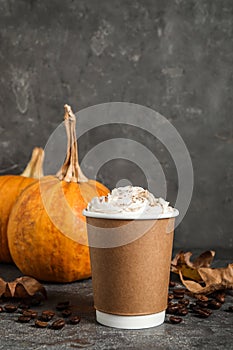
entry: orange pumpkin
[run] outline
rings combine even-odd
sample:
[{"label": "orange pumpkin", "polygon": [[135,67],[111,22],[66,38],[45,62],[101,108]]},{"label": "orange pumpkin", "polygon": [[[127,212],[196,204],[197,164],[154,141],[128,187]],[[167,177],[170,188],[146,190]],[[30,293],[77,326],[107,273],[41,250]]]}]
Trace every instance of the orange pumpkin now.
[{"label": "orange pumpkin", "polygon": [[23,191],[14,206],[11,213],[8,226],[8,238],[10,251],[13,259],[18,268],[25,274],[44,281],[63,282],[69,282],[90,277],[91,273],[89,252],[86,229],[86,222],[82,212],[92,198],[97,195],[105,195],[109,192],[107,188],[98,182],[86,179],[79,166],[75,127],[75,117],[70,107],[65,104],[65,124],[68,138],[67,149],[67,155],[64,163],[60,170],[56,176],[45,176],[38,182],[31,185]]},{"label": "orange pumpkin", "polygon": [[21,175],[5,175],[0,177],[0,236],[0,262],[13,262],[9,251],[8,245],[7,234],[7,226],[10,213],[13,205],[21,191],[29,185],[37,180],[42,175],[42,166],[44,151],[40,148],[34,148],[32,154],[31,159],[24,171]]}]

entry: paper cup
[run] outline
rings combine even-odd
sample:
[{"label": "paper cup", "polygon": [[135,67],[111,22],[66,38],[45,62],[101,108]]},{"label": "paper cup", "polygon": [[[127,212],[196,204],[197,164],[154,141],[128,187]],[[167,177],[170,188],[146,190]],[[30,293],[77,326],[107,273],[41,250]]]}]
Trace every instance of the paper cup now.
[{"label": "paper cup", "polygon": [[102,324],[113,327],[129,329],[135,329],[153,327],[163,323],[167,306],[168,290],[171,257],[172,251],[175,215],[174,213],[167,218],[142,220],[124,220],[109,218],[97,217],[92,213],[84,211],[84,215],[87,216],[87,225],[89,245],[91,261],[93,290],[97,321]]}]

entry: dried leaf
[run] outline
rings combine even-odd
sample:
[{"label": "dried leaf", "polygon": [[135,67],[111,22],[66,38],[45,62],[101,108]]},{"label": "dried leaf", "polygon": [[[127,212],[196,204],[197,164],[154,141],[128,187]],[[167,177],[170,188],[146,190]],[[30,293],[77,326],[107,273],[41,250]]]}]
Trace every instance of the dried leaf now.
[{"label": "dried leaf", "polygon": [[193,267],[196,268],[206,267],[210,267],[215,255],[215,251],[209,250],[211,251],[206,251],[201,254],[200,256],[196,258],[192,264]]},{"label": "dried leaf", "polygon": [[11,282],[7,282],[0,278],[0,297],[5,296],[3,297],[12,298],[10,297],[19,298],[24,298],[26,297],[35,295],[37,293],[41,293],[46,299],[47,295],[47,294],[45,289],[43,285],[39,283],[36,279],[26,276],[18,278]]},{"label": "dried leaf", "polygon": [[185,252],[181,251],[175,256],[171,263],[171,271],[175,273],[180,274],[181,272],[182,275],[195,281],[201,282],[202,278],[198,272],[198,268],[205,267],[209,267],[211,264],[215,255],[215,251],[207,251],[203,253],[199,256],[192,262],[190,259],[193,253],[189,252],[183,253]]},{"label": "dried leaf", "polygon": [[198,272],[202,280],[205,284],[204,286],[194,281],[188,280],[184,280],[183,276],[181,271],[179,272],[180,278],[182,282],[187,289],[193,293],[200,294],[207,294],[223,289],[233,289],[233,264],[229,264],[226,268],[215,268],[215,269],[204,267],[197,269]]}]

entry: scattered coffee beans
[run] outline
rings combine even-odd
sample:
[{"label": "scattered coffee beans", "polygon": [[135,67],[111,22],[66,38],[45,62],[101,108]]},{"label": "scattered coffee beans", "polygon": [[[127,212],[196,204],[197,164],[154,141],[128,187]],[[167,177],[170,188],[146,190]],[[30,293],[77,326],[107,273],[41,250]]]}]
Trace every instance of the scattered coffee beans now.
[{"label": "scattered coffee beans", "polygon": [[[226,295],[225,291],[218,291],[213,293],[208,296],[201,294],[195,294],[191,293],[185,288],[180,287],[176,282],[170,281],[169,284],[168,301],[168,305],[166,311],[167,314],[171,315],[169,318],[170,322],[175,324],[182,322],[183,318],[182,317],[186,316],[189,312],[193,313],[197,317],[204,318],[208,318],[213,312],[209,309],[216,310],[221,308],[225,301]],[[233,305],[224,310],[233,314]],[[195,299],[197,300],[190,303],[190,301]],[[188,298],[191,297],[191,300]],[[185,299],[185,295],[187,296]],[[71,319],[70,322],[72,324]]]},{"label": "scattered coffee beans", "polygon": [[50,328],[56,330],[62,329],[65,325],[65,321],[62,319],[57,319],[57,320],[53,322]]},{"label": "scattered coffee beans", "polygon": [[[191,312],[196,316],[202,318],[208,318],[212,312],[208,308],[215,310],[219,309],[225,301],[225,292],[215,292],[210,295],[210,300],[207,296],[200,294],[196,295],[189,293],[186,288],[177,287],[177,283],[170,281],[168,286],[172,288],[168,294],[168,306],[166,312],[170,315],[169,320],[171,324],[178,324],[182,322],[184,316]],[[72,312],[70,309],[70,302],[68,301],[59,302],[56,306],[56,310],[60,311],[63,318],[56,319],[50,326],[48,322],[55,316],[55,312],[51,310],[44,310],[38,318],[38,312],[30,309],[31,305],[37,306],[41,305],[41,298],[33,297],[34,298],[23,299],[21,303],[18,306],[14,304],[8,304],[3,307],[0,305],[0,313],[5,311],[9,313],[14,313],[19,307],[21,315],[19,316],[17,321],[20,323],[29,323],[31,319],[35,319],[35,327],[40,328],[44,328],[48,327],[55,330],[59,330],[63,328],[65,324],[76,325],[80,323],[80,317],[76,315],[72,316]],[[196,299],[195,303],[191,303],[187,296]],[[233,305],[228,307],[227,312],[233,312]],[[66,322],[64,318],[69,318]]]}]

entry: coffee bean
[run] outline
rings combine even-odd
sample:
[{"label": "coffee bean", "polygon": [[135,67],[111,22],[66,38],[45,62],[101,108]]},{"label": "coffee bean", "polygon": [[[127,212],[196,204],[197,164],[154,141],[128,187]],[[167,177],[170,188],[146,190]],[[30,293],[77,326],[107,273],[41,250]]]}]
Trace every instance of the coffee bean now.
[{"label": "coffee bean", "polygon": [[65,321],[62,319],[57,319],[57,320],[53,322],[50,328],[56,330],[58,330],[64,327],[65,325]]},{"label": "coffee bean", "polygon": [[223,292],[219,293],[221,292],[217,293],[216,292],[215,298],[217,301],[223,304],[225,301],[225,293]]},{"label": "coffee bean", "polygon": [[179,306],[177,305],[179,304],[169,301],[171,302],[168,302],[167,308],[173,307],[175,305]]},{"label": "coffee bean", "polygon": [[81,319],[79,316],[73,316],[69,318],[69,320],[70,324],[75,325],[79,323]]},{"label": "coffee bean", "polygon": [[38,312],[33,310],[27,310],[30,311],[31,315],[32,320],[33,319],[37,317],[38,316]]},{"label": "coffee bean", "polygon": [[35,326],[38,328],[46,328],[48,326],[48,322],[43,321],[39,320],[36,320],[35,322]]},{"label": "coffee bean", "polygon": [[173,293],[168,293],[168,300],[172,300],[174,297]]},{"label": "coffee bean", "polygon": [[180,304],[186,306],[188,306],[190,302],[189,300],[190,299],[184,298],[180,300],[179,299],[178,304]]},{"label": "coffee bean", "polygon": [[183,288],[175,288],[172,293],[173,293],[175,299],[183,299],[185,294],[185,289]]},{"label": "coffee bean", "polygon": [[28,317],[32,318],[31,315],[30,311],[29,313],[28,310],[25,310],[22,312],[22,316]]},{"label": "coffee bean", "polygon": [[64,310],[61,312],[62,316],[66,318],[67,317],[71,316],[72,313],[71,310],[67,309],[65,310]]},{"label": "coffee bean", "polygon": [[46,321],[50,321],[54,316],[55,314],[56,313],[50,310],[46,310],[44,311],[43,311],[40,317],[40,320],[48,322]]},{"label": "coffee bean", "polygon": [[177,314],[175,313],[179,310],[179,306],[176,304],[174,304],[174,305],[167,308],[166,311],[168,314],[174,314],[172,315]]},{"label": "coffee bean", "polygon": [[209,301],[208,306],[210,308],[216,310],[221,308],[222,304],[216,300],[212,299],[214,300]]},{"label": "coffee bean", "polygon": [[201,307],[196,307],[194,310],[194,311],[197,315],[198,317],[203,318],[207,318],[211,315],[211,311],[207,309],[199,308]]},{"label": "coffee bean", "polygon": [[8,304],[4,306],[5,311],[9,313],[12,313],[16,311],[17,310],[17,306],[13,304]]},{"label": "coffee bean", "polygon": [[176,286],[176,283],[172,281],[169,282],[169,287],[173,288],[174,287]]},{"label": "coffee bean", "polygon": [[177,310],[176,315],[181,316],[186,316],[188,313],[188,309],[186,308],[181,308]]},{"label": "coffee bean", "polygon": [[186,290],[185,288],[177,288],[173,290],[173,293],[180,294],[184,294]]},{"label": "coffee bean", "polygon": [[38,312],[33,310],[27,309],[29,310],[24,310],[22,314],[23,316],[27,316],[33,318],[31,319],[35,319],[37,317],[38,313]]},{"label": "coffee bean", "polygon": [[170,318],[169,319],[172,324],[178,324],[182,322],[182,318],[180,317],[170,316]]},{"label": "coffee bean", "polygon": [[174,289],[173,296],[174,294],[174,299],[183,299],[184,297],[184,293],[179,293],[177,294]]},{"label": "coffee bean", "polygon": [[22,315],[18,317],[18,322],[22,323],[26,323],[30,322],[31,318],[30,316],[26,316]]},{"label": "coffee bean", "polygon": [[207,308],[208,306],[208,302],[203,301],[199,300],[197,300],[196,303],[199,307],[203,308]]},{"label": "coffee bean", "polygon": [[0,313],[4,312],[4,310],[2,306],[0,306]]},{"label": "coffee bean", "polygon": [[69,307],[70,302],[68,301],[63,301],[65,302],[60,302],[56,305],[56,309],[60,311],[62,311],[66,309],[67,309],[68,305]]},{"label": "coffee bean", "polygon": [[189,306],[190,309],[193,310],[197,307],[197,304],[195,303],[191,303]]}]

